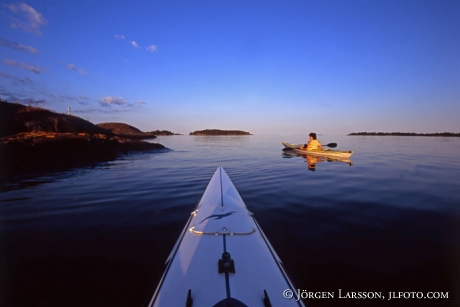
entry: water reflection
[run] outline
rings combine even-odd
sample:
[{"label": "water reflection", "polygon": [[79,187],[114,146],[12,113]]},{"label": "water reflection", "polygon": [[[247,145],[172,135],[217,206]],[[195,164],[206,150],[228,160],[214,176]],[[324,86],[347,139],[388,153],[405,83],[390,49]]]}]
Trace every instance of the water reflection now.
[{"label": "water reflection", "polygon": [[351,166],[353,165],[350,159],[348,158],[326,157],[321,157],[312,155],[304,154],[300,154],[296,153],[292,150],[283,149],[282,158],[286,158],[301,157],[305,158],[308,165],[308,169],[311,171],[316,171],[316,167],[318,163],[323,162],[340,162],[345,163]]},{"label": "water reflection", "polygon": [[241,146],[249,141],[249,136],[245,135],[230,135],[226,136],[218,135],[214,136],[210,135],[208,136],[194,136],[193,141],[196,143],[202,143],[201,146],[205,146],[210,144],[211,146],[215,145],[216,146]]},{"label": "water reflection", "polygon": [[[460,147],[459,137],[444,143],[434,139],[435,149],[421,137],[395,139],[387,137],[330,137],[343,148],[353,148],[357,153],[353,169],[341,164],[319,164],[330,160],[323,158],[316,162],[317,173],[307,171],[307,156],[286,153],[280,158],[279,136],[254,136],[243,137],[161,136],[158,142],[172,149],[166,154],[146,154],[131,156],[92,168],[73,170],[66,173],[18,179],[10,191],[0,192],[0,272],[8,271],[0,277],[3,288],[0,306],[140,306],[151,294],[164,272],[164,263],[184,226],[186,215],[195,207],[217,166],[222,164],[232,177],[237,188],[281,258],[298,289],[310,289],[312,280],[319,291],[336,290],[345,287],[358,291],[457,291],[459,238],[460,160],[454,155]],[[315,300],[316,307],[355,305],[355,300]],[[448,305],[453,300],[439,301],[430,300],[430,306]],[[391,307],[407,307],[407,299],[398,304],[395,300]],[[94,293],[108,294],[95,300]],[[79,291],[83,284],[92,291]],[[137,280],[128,286],[125,280]],[[214,139],[219,143],[207,142]]]}]

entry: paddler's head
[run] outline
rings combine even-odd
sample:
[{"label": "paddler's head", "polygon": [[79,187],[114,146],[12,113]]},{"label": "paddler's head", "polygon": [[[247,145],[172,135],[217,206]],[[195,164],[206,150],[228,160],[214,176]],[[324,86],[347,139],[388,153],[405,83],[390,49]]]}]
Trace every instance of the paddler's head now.
[{"label": "paddler's head", "polygon": [[309,136],[310,137],[315,140],[317,139],[316,133],[310,133]]}]

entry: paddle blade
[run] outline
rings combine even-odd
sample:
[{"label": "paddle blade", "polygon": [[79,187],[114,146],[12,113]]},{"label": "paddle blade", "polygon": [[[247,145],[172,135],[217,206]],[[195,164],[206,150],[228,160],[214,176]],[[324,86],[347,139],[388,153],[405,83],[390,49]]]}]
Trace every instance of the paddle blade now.
[{"label": "paddle blade", "polygon": [[337,143],[328,143],[330,144],[322,145],[328,147],[333,148],[337,147]]}]

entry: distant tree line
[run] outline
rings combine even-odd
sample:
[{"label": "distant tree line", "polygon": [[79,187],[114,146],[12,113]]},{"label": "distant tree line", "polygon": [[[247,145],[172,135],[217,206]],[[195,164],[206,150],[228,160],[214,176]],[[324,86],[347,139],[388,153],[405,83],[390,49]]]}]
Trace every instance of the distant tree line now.
[{"label": "distant tree line", "polygon": [[356,136],[425,136],[444,137],[460,137],[460,133],[447,132],[437,133],[421,133],[395,132],[352,132],[354,133],[350,133],[347,135]]},{"label": "distant tree line", "polygon": [[29,106],[39,108],[43,108],[43,106],[46,102],[46,100],[37,100],[29,99],[25,99],[24,102],[25,103]]},{"label": "distant tree line", "polygon": [[229,130],[211,129],[207,129],[205,130],[201,130],[195,131],[190,133],[190,135],[252,135],[248,132],[247,132],[239,130]]},{"label": "distant tree line", "polygon": [[179,135],[181,134],[170,132],[172,131],[164,130],[154,130],[156,131],[152,131],[149,133],[156,135],[163,135],[161,136],[170,135]]}]

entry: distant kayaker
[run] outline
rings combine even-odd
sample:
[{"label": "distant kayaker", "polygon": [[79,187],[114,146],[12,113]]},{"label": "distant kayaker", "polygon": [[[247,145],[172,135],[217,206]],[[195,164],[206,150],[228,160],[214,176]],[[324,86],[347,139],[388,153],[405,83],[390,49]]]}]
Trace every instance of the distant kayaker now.
[{"label": "distant kayaker", "polygon": [[309,139],[308,143],[302,146],[301,149],[309,151],[310,150],[322,150],[322,146],[320,142],[317,139],[316,133],[310,133],[309,135]]}]

